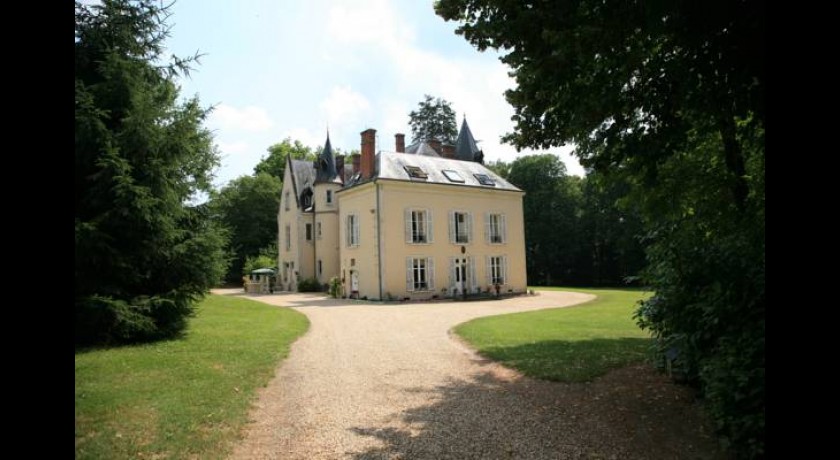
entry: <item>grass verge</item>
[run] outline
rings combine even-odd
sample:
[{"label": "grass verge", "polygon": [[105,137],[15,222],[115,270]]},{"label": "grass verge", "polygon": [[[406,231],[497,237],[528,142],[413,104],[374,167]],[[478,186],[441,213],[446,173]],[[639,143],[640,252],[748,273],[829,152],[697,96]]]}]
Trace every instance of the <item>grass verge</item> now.
[{"label": "grass verge", "polygon": [[248,409],[257,389],[269,382],[279,361],[287,356],[292,342],[308,329],[308,319],[298,312],[236,297],[210,296],[200,304],[185,336],[181,339],[144,345],[77,352],[75,358],[75,459],[100,458],[224,458],[247,420]]},{"label": "grass verge", "polygon": [[643,360],[648,356],[650,344],[649,334],[639,329],[632,317],[639,300],[649,297],[651,293],[634,290],[612,289],[537,288],[537,290],[560,290],[595,294],[597,299],[578,306],[479,318],[457,326],[454,331],[485,356],[530,376],[543,379],[568,382],[588,381],[613,369]]}]

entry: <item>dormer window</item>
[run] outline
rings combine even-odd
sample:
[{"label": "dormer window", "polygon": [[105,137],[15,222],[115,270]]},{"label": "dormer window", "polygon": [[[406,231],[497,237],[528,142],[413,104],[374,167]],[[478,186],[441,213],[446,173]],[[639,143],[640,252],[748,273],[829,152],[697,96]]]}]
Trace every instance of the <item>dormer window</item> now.
[{"label": "dormer window", "polygon": [[428,174],[419,167],[415,166],[404,166],[406,171],[411,178],[423,179],[424,180],[428,178]]},{"label": "dormer window", "polygon": [[481,185],[490,186],[495,186],[495,181],[485,174],[474,174],[474,176],[478,181]]},{"label": "dormer window", "polygon": [[301,207],[305,210],[312,206],[312,199],[313,193],[310,187],[305,188],[300,197]]}]

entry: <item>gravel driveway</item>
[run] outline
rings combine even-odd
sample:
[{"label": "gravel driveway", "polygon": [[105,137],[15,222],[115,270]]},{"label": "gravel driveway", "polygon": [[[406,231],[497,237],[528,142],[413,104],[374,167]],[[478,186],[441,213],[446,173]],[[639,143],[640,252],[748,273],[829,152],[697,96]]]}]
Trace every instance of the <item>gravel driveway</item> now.
[{"label": "gravel driveway", "polygon": [[497,301],[379,305],[341,301],[310,294],[287,294],[253,297],[268,304],[290,306],[307,315],[311,322],[310,331],[296,343],[268,386],[261,390],[243,440],[234,448],[233,459],[281,458],[286,459],[394,459],[595,458],[708,458],[709,449],[697,451],[697,445],[710,442],[702,423],[672,440],[674,426],[662,427],[648,419],[664,408],[679,420],[685,420],[684,407],[691,399],[677,391],[663,395],[637,394],[662,379],[641,366],[620,370],[590,384],[562,384],[532,380],[479,357],[448,334],[452,326],[476,317],[578,304],[594,297],[586,294],[544,291],[538,295]]}]

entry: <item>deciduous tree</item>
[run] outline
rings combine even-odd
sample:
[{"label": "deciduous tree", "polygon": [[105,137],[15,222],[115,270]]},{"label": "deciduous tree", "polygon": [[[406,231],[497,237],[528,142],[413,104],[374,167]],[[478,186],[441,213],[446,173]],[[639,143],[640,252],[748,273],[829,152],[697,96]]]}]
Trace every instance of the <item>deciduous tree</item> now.
[{"label": "deciduous tree", "polygon": [[630,186],[632,200],[642,210],[650,240],[648,281],[657,293],[639,310],[641,324],[653,331],[663,355],[705,393],[722,433],[742,457],[764,456],[764,342],[765,338],[764,241],[764,173],[765,5],[759,0],[692,2],[561,1],[520,3],[501,0],[439,0],[434,8],[443,18],[461,22],[457,31],[479,49],[498,48],[518,85],[505,93],[514,110],[515,131],[504,137],[518,148],[548,148],[573,142],[583,165]]}]

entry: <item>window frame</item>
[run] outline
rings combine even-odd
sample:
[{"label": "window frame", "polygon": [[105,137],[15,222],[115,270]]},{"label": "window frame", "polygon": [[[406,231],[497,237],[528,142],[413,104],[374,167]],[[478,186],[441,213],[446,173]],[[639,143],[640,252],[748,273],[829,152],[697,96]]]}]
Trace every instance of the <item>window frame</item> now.
[{"label": "window frame", "polygon": [[410,256],[406,258],[406,288],[407,292],[435,292],[435,274],[434,261],[433,257],[423,256]]},{"label": "window frame", "polygon": [[491,255],[487,256],[486,267],[487,272],[486,275],[487,282],[491,287],[497,284],[502,285],[509,285],[507,276],[508,274],[508,261],[506,255]]},{"label": "window frame", "polygon": [[360,241],[359,218],[358,214],[354,213],[349,213],[346,217],[346,244],[348,248],[360,247]]},{"label": "window frame", "polygon": [[[449,210],[449,239],[451,244],[462,245],[470,245],[473,241],[473,221],[471,212],[463,210]],[[459,223],[459,216],[463,216],[463,222]]]},{"label": "window frame", "polygon": [[[433,219],[431,210],[426,208],[412,207],[404,209],[405,227],[405,240],[407,244],[419,245],[432,244],[434,240],[433,233]],[[416,218],[422,215],[423,219]]]},{"label": "window frame", "polygon": [[506,218],[505,213],[493,212],[487,212],[485,215],[485,236],[487,244],[496,245],[502,245],[507,243]]}]

